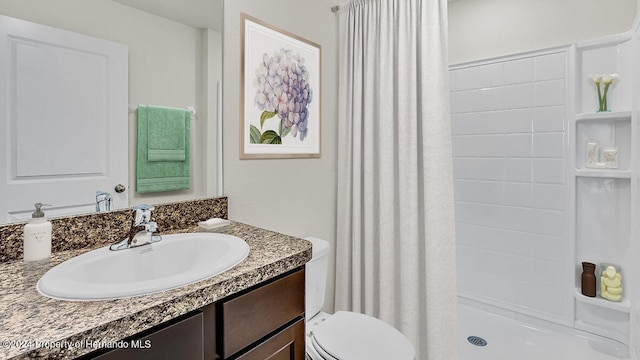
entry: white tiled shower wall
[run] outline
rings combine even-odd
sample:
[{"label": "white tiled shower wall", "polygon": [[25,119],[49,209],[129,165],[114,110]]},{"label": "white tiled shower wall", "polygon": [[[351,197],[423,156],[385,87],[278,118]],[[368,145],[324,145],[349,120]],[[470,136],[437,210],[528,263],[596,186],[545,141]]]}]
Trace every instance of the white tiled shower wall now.
[{"label": "white tiled shower wall", "polygon": [[461,295],[562,322],[572,319],[571,297],[566,290],[573,287],[573,278],[569,277],[571,267],[568,228],[568,192],[566,168],[567,154],[567,51],[561,51],[454,67],[450,72],[457,249],[458,290]]}]

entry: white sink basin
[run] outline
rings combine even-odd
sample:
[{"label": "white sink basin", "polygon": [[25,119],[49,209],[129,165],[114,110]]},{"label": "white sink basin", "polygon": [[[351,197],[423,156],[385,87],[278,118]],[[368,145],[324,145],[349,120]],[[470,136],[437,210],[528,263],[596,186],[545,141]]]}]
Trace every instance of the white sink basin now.
[{"label": "white sink basin", "polygon": [[225,234],[212,233],[164,234],[160,242],[120,251],[111,251],[108,246],[88,252],[68,260],[51,269],[41,277],[36,286],[41,294],[55,299],[80,301],[117,299],[154,293],[179,287],[212,277],[233,267],[245,259],[249,252],[249,247],[246,242],[237,237]]}]

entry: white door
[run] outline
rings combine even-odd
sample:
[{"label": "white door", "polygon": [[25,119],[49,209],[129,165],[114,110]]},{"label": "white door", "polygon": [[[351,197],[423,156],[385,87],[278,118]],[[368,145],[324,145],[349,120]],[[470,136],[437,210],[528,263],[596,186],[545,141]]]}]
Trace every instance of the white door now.
[{"label": "white door", "polygon": [[53,205],[43,209],[48,216],[56,216],[95,211],[96,190],[106,191],[113,195],[115,208],[128,207],[128,191],[117,193],[114,189],[118,183],[128,187],[128,49],[126,45],[0,15],[0,224],[29,218],[35,202]]}]

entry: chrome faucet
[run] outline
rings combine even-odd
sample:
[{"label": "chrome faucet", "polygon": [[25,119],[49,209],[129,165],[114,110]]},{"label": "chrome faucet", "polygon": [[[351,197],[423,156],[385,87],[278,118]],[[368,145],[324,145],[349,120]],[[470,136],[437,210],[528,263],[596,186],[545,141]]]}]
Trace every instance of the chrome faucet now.
[{"label": "chrome faucet", "polygon": [[157,223],[152,221],[151,220],[151,212],[155,207],[145,204],[134,206],[133,211],[133,217],[131,222],[131,226],[128,233],[128,237],[116,244],[110,246],[110,250],[114,251],[128,249],[153,243],[162,240],[161,235],[153,235],[153,233],[157,231]]},{"label": "chrome faucet", "polygon": [[96,212],[102,212],[107,211],[114,210],[113,203],[113,199],[111,194],[107,192],[101,191],[97,190],[99,191],[96,191]]}]

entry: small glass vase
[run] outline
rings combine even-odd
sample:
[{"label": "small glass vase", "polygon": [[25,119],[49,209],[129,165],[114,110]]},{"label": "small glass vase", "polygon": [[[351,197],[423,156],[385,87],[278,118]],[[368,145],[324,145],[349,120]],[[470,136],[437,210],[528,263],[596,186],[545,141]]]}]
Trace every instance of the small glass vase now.
[{"label": "small glass vase", "polygon": [[597,111],[598,112],[611,112],[611,110],[609,107],[608,98],[608,94],[605,92],[599,100],[599,107]]},{"label": "small glass vase", "polygon": [[611,110],[609,103],[608,92],[610,87],[616,82],[619,77],[617,73],[613,73],[611,74],[590,74],[588,75],[592,82],[595,86],[597,91],[598,103],[598,108],[595,112],[610,112]]},{"label": "small glass vase", "polygon": [[604,84],[602,91],[601,92],[600,85],[601,84],[596,84],[596,85],[598,92],[598,99],[599,107],[597,111],[598,112],[611,112],[610,105],[609,107],[610,98],[609,89],[612,83],[611,81],[609,82]]}]

